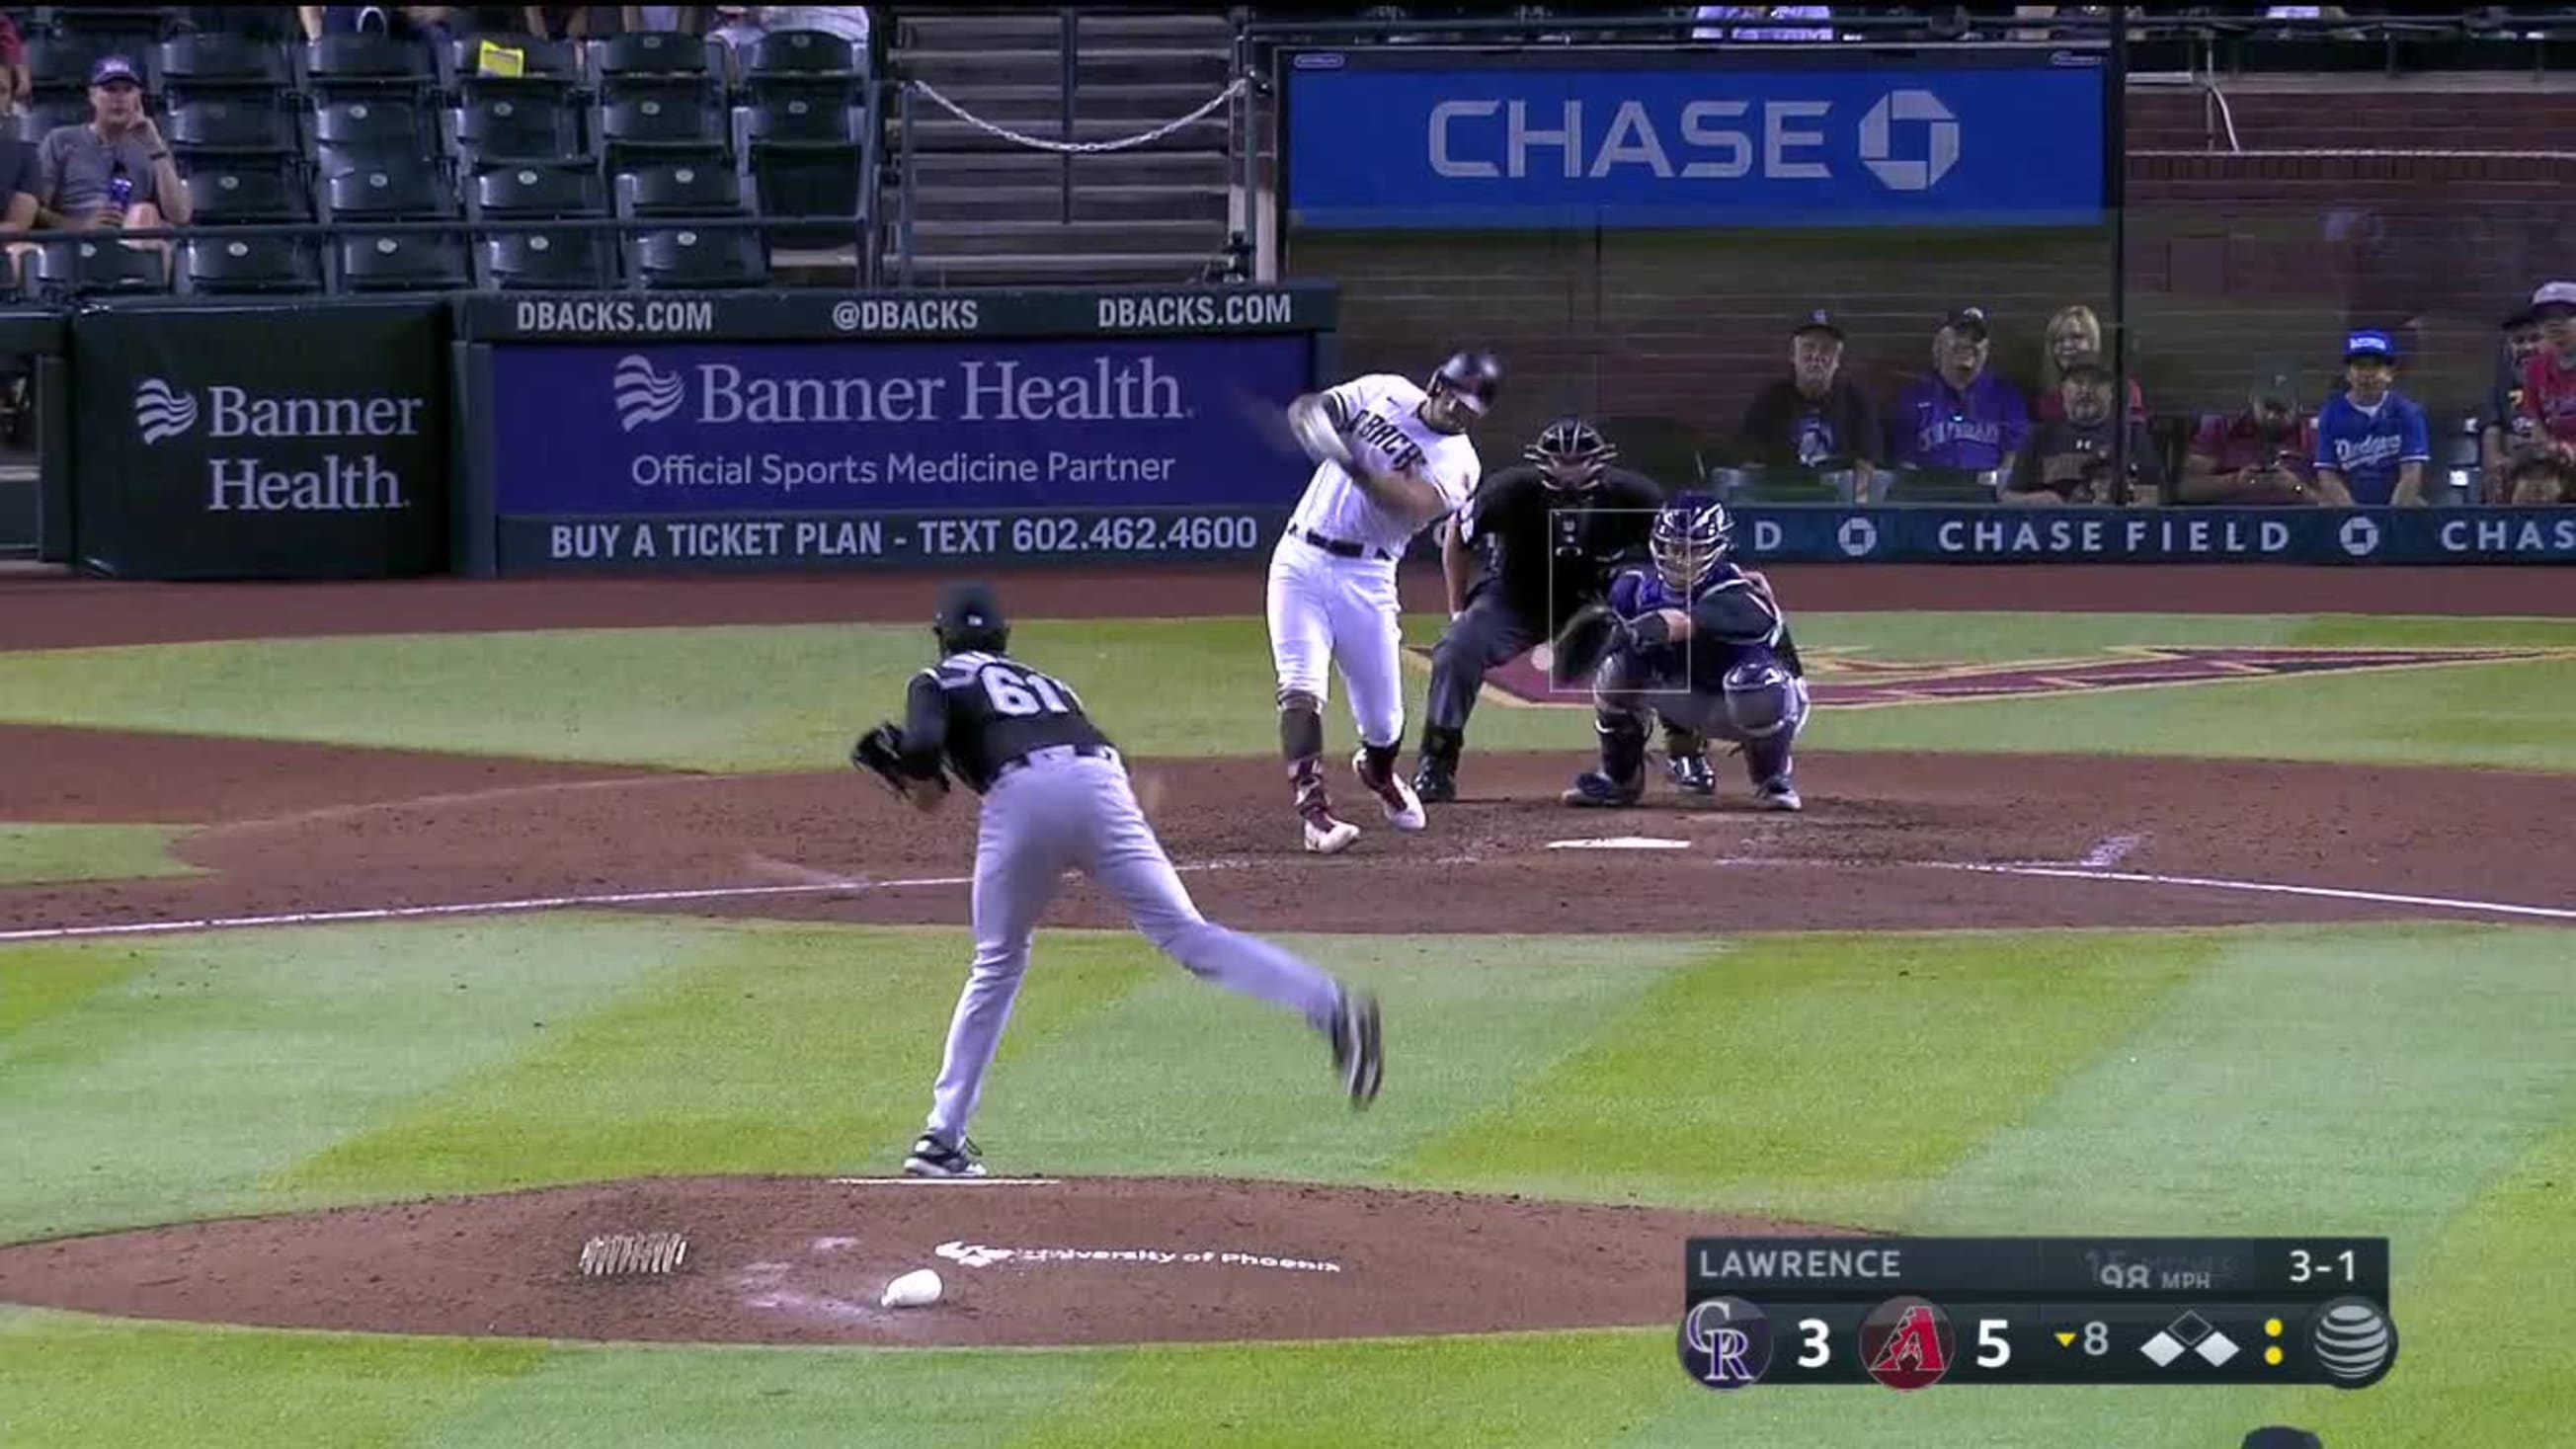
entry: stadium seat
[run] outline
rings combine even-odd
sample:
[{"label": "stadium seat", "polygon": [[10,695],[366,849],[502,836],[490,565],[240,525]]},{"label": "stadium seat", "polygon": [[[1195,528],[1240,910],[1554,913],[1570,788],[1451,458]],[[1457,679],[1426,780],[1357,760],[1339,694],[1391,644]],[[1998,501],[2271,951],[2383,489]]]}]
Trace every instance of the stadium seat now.
[{"label": "stadium seat", "polygon": [[604,233],[534,232],[506,234],[485,239],[478,247],[484,285],[498,290],[599,290],[615,286],[614,254]]},{"label": "stadium seat", "polygon": [[[462,98],[533,92],[563,95],[584,87],[582,52],[573,41],[502,33],[454,37],[448,43],[446,56],[451,89]],[[485,70],[483,65],[486,43],[517,54],[521,73],[515,76]]]},{"label": "stadium seat", "polygon": [[39,99],[66,97],[85,98],[90,70],[100,56],[126,53],[143,76],[146,95],[158,95],[150,49],[143,46],[125,47],[112,39],[93,35],[28,35],[23,44],[33,94]]},{"label": "stadium seat", "polygon": [[175,107],[200,99],[222,99],[230,101],[274,101],[292,92],[295,85],[290,58],[280,45],[222,33],[183,35],[160,44],[154,55],[161,83]]},{"label": "stadium seat", "polygon": [[321,105],[315,114],[314,127],[320,174],[326,179],[346,171],[426,165],[433,153],[429,130],[422,115],[409,100],[391,95],[332,100]]},{"label": "stadium seat", "polygon": [[635,277],[643,288],[680,290],[761,287],[769,282],[765,251],[758,241],[743,230],[708,231],[684,228],[643,233],[635,242]]},{"label": "stadium seat", "polygon": [[108,241],[84,239],[74,242],[45,245],[27,264],[38,293],[55,298],[85,297],[106,294],[160,293],[170,289],[165,256],[159,249]]},{"label": "stadium seat", "polygon": [[849,113],[835,106],[798,100],[770,102],[747,109],[747,163],[760,209],[765,215],[852,218],[852,226],[773,228],[768,234],[772,245],[800,249],[835,249],[856,244],[855,225],[866,201],[862,147],[854,140],[783,139],[762,130],[765,123],[784,122],[803,132],[821,131],[836,117],[846,123]]},{"label": "stadium seat", "polygon": [[615,192],[621,217],[733,217],[748,214],[739,176],[729,167],[657,162],[617,175]]},{"label": "stadium seat", "polygon": [[209,160],[219,163],[233,159],[277,162],[302,155],[302,137],[295,115],[266,99],[247,95],[241,99],[206,99],[201,91],[198,98],[173,107],[161,127],[184,171]]},{"label": "stadium seat", "polygon": [[341,99],[405,99],[416,105],[424,103],[436,80],[427,51],[419,45],[377,34],[334,32],[308,44],[306,51],[307,87],[318,105]]},{"label": "stadium seat", "polygon": [[112,46],[147,46],[174,32],[179,19],[193,7],[125,6],[34,6],[32,16],[21,20],[23,34],[43,33],[76,36]]},{"label": "stadium seat", "polygon": [[526,166],[485,171],[470,179],[471,210],[476,217],[509,220],[604,217],[608,212],[598,174],[586,168]]},{"label": "stadium seat", "polygon": [[335,246],[334,290],[343,292],[450,291],[469,289],[473,283],[460,241],[455,237],[417,234],[372,236],[361,232],[342,235]]},{"label": "stadium seat", "polygon": [[856,104],[865,83],[863,59],[851,42],[825,31],[788,30],[768,33],[754,44],[742,61],[740,93],[751,104],[793,96],[829,101],[844,107]]},{"label": "stadium seat", "polygon": [[839,147],[851,145],[857,138],[859,122],[853,109],[821,96],[788,95],[771,97],[742,108],[743,131],[748,143],[776,145],[817,144]]},{"label": "stadium seat", "polygon": [[589,151],[582,133],[582,114],[567,104],[564,98],[533,87],[510,93],[476,95],[448,113],[449,132],[455,151],[469,170],[543,162],[561,162],[586,157]]},{"label": "stadium seat", "polygon": [[669,32],[644,32],[616,36],[598,44],[594,58],[602,101],[613,103],[650,97],[699,104],[710,104],[721,94],[722,53],[704,38]]},{"label": "stadium seat", "polygon": [[295,164],[244,164],[202,164],[184,178],[194,209],[194,224],[214,225],[311,222],[314,218],[311,197]]},{"label": "stadium seat", "polygon": [[603,105],[599,113],[601,148],[607,168],[614,173],[655,161],[683,161],[721,163],[731,158],[722,113],[713,106],[672,97],[650,96]]},{"label": "stadium seat", "polygon": [[343,172],[324,183],[325,220],[431,220],[453,218],[458,212],[456,197],[443,175],[430,166]]},{"label": "stadium seat", "polygon": [[17,119],[17,133],[20,139],[33,143],[41,142],[46,134],[61,126],[86,124],[91,118],[91,108],[85,96],[56,94],[52,96],[39,96],[31,103],[27,114]]},{"label": "stadium seat", "polygon": [[294,238],[256,237],[191,238],[182,245],[180,269],[184,290],[196,294],[308,294],[322,291],[320,271],[310,244]]}]

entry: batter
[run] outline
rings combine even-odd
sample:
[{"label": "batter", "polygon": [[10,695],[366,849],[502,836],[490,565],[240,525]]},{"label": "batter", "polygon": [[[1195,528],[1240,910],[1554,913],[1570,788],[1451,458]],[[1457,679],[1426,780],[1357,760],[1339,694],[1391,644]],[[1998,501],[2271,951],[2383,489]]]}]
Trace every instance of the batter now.
[{"label": "batter", "polygon": [[1459,353],[1444,361],[1425,388],[1393,374],[1367,374],[1291,404],[1289,421],[1317,458],[1317,466],[1275,549],[1268,574],[1266,609],[1276,671],[1281,743],[1307,851],[1330,855],[1346,850],[1360,832],[1333,814],[1321,767],[1327,664],[1339,667],[1361,744],[1352,767],[1396,830],[1419,831],[1426,823],[1422,802],[1395,768],[1404,728],[1396,564],[1416,533],[1464,504],[1481,479],[1482,465],[1466,433],[1491,407],[1501,382],[1501,364],[1487,353]]},{"label": "batter", "polygon": [[1329,1041],[1335,1069],[1355,1108],[1374,1100],[1382,1079],[1380,1012],[1376,1001],[1283,949],[1204,919],[1139,808],[1119,754],[1089,718],[1072,687],[1007,655],[1009,629],[989,588],[970,584],[950,588],[933,623],[941,658],[911,680],[904,727],[880,724],[854,746],[851,759],[927,812],[949,794],[948,770],[983,798],[972,889],[973,962],[950,1028],[926,1129],[906,1157],[904,1172],[919,1177],[981,1177],[986,1171],[967,1131],[1027,967],[1035,928],[1069,870],[1080,870],[1127,910],[1137,930],[1200,979],[1297,1012]]}]

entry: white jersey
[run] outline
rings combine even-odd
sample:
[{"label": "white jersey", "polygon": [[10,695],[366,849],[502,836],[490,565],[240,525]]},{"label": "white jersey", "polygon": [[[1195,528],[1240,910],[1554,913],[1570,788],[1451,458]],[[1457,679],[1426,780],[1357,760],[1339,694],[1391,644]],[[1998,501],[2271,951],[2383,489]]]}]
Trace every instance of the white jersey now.
[{"label": "white jersey", "polygon": [[[1322,396],[1324,408],[1343,434],[1356,462],[1381,472],[1414,473],[1438,490],[1445,514],[1463,506],[1481,479],[1481,460],[1466,436],[1441,432],[1424,423],[1416,411],[1427,395],[1421,386],[1397,374],[1369,374],[1328,389]],[[1378,506],[1338,463],[1319,462],[1291,518],[1290,532],[1311,531],[1330,539],[1400,555],[1416,532],[1433,520],[1410,522]]]}]

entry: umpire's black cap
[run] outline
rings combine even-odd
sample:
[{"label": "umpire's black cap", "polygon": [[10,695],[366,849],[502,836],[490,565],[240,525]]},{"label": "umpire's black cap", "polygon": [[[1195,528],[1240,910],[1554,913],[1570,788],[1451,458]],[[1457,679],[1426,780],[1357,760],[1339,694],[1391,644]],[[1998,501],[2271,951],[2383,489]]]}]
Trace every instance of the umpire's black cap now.
[{"label": "umpire's black cap", "polygon": [[992,587],[981,582],[969,581],[950,584],[943,590],[934,620],[934,632],[947,647],[958,648],[974,642],[987,642],[993,647],[1001,647],[1007,640],[1009,628]]}]

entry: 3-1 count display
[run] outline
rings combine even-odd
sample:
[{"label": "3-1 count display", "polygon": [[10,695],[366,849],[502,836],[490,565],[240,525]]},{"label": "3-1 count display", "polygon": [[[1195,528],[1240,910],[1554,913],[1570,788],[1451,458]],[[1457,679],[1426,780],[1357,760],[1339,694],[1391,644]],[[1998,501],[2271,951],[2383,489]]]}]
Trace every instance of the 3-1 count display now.
[{"label": "3-1 count display", "polygon": [[1698,1384],[1721,1391],[1767,1384],[1868,1384],[1912,1391],[1942,1383],[2188,1384],[2267,1383],[2368,1387],[2387,1375],[2396,1360],[2397,1334],[2388,1303],[2388,1244],[2386,1239],[1696,1239],[1688,1245],[1685,1312],[1676,1338],[1681,1364]]}]

